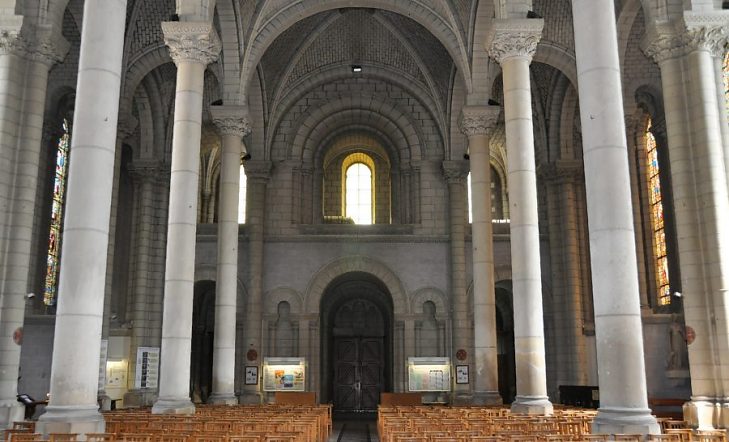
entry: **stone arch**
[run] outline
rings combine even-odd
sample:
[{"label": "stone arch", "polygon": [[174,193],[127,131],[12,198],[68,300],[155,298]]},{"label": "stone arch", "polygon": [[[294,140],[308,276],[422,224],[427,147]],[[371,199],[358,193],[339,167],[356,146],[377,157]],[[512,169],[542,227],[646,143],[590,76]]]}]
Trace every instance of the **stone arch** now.
[{"label": "stone arch", "polygon": [[331,0],[323,3],[318,0],[300,0],[297,6],[282,9],[265,20],[260,20],[264,25],[255,31],[245,48],[240,82],[241,96],[245,97],[247,93],[247,87],[259,62],[270,45],[286,30],[299,21],[319,13],[335,9],[350,7],[356,7],[382,9],[399,14],[414,20],[430,31],[443,45],[450,55],[464,79],[469,91],[471,88],[470,67],[468,55],[469,51],[458,32],[453,32],[453,27],[449,21],[432,10],[412,0],[398,0],[385,2],[381,0],[360,0],[356,2],[349,0]]},{"label": "stone arch", "polygon": [[296,158],[311,158],[322,140],[333,130],[340,127],[344,124],[365,124],[374,127],[387,134],[394,145],[398,147],[402,158],[410,158],[409,152],[414,153],[412,160],[417,160],[424,156],[423,136],[409,116],[391,104],[369,97],[352,95],[327,103],[306,115],[294,125],[296,129],[294,140],[291,144],[292,149],[301,148],[300,152],[292,151],[288,156]]},{"label": "stone arch", "polygon": [[264,293],[264,314],[276,314],[279,303],[284,301],[289,303],[292,314],[299,314],[303,312],[303,299],[300,293],[294,289],[289,287],[278,287]]},{"label": "stone arch", "polygon": [[436,307],[436,318],[445,318],[448,316],[449,306],[444,293],[440,289],[433,287],[424,287],[415,291],[411,296],[411,311],[415,314],[423,314],[423,304],[428,301],[432,302]]},{"label": "stone arch", "polygon": [[392,298],[394,315],[404,315],[410,312],[409,305],[410,303],[404,286],[400,279],[388,266],[381,262],[371,258],[359,255],[340,258],[322,267],[313,277],[305,293],[305,313],[315,313],[319,311],[321,300],[328,286],[334,279],[343,274],[353,272],[360,272],[369,274],[380,280],[388,290]]},{"label": "stone arch", "polygon": [[156,46],[148,48],[136,58],[128,61],[126,71],[124,77],[123,93],[121,94],[119,115],[124,115],[131,109],[135,91],[146,76],[155,69],[167,63],[173,63],[168,50],[162,42]]},{"label": "stone arch", "polygon": [[532,61],[542,63],[551,66],[559,71],[567,77],[574,88],[577,89],[577,78],[576,59],[573,51],[569,49],[560,46],[552,42],[541,41],[538,45],[537,50]]},{"label": "stone arch", "polygon": [[[217,283],[217,267],[210,265],[202,265],[196,264],[194,278],[195,283],[202,281],[211,281]],[[245,310],[245,302],[247,299],[247,289],[241,278],[236,278],[237,294],[237,301],[236,306],[237,316],[239,320],[242,319],[242,315]]]}]

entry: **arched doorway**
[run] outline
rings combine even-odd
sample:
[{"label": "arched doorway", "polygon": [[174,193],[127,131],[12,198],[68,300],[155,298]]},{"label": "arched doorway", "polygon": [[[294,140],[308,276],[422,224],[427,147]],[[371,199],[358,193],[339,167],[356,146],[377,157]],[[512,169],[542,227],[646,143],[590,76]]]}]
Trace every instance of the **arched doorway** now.
[{"label": "arched doorway", "polygon": [[197,281],[194,286],[193,321],[191,350],[190,391],[194,402],[206,402],[212,391],[212,374],[215,316],[215,281]]},{"label": "arched doorway", "polygon": [[495,288],[496,304],[497,351],[498,365],[499,392],[505,404],[509,404],[514,401],[516,394],[516,377],[513,316],[513,298],[511,281],[498,281]]},{"label": "arched doorway", "polygon": [[322,403],[331,402],[336,413],[358,413],[375,412],[379,403],[380,393],[384,391],[392,391],[393,365],[393,305],[391,295],[383,283],[372,275],[362,272],[351,272],[337,277],[327,287],[320,304],[321,328]]}]

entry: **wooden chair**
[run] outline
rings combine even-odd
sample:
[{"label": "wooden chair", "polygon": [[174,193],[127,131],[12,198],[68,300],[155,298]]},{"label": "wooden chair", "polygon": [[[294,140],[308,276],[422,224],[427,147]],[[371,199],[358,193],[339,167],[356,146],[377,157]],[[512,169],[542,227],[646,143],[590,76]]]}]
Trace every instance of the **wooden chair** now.
[{"label": "wooden chair", "polygon": [[694,440],[693,433],[691,429],[673,429],[669,428],[665,430],[665,434],[674,434],[679,436],[681,442],[690,442]]},{"label": "wooden chair", "polygon": [[152,435],[148,433],[122,433],[117,436],[117,440],[123,442],[151,442],[152,438]]},{"label": "wooden chair", "polygon": [[31,432],[35,432],[35,422],[29,421],[15,421],[14,423],[13,421],[12,429],[23,430],[25,430]]},{"label": "wooden chair", "polygon": [[76,442],[78,438],[78,434],[74,433],[50,433],[48,440],[51,442]]},{"label": "wooden chair", "polygon": [[616,441],[639,442],[643,442],[645,437],[641,434],[616,434],[614,435],[613,436],[613,440]]},{"label": "wooden chair", "polygon": [[604,434],[585,434],[587,435],[582,435],[579,440],[586,442],[591,441],[602,441],[600,442],[608,441],[610,440],[608,435]]},{"label": "wooden chair", "polygon": [[647,436],[647,441],[664,441],[677,442],[681,442],[681,439],[679,435],[675,434],[662,434],[660,435],[650,434],[648,435]]},{"label": "wooden chair", "polygon": [[116,434],[112,433],[86,433],[86,442],[116,442]]},{"label": "wooden chair", "polygon": [[25,431],[22,432],[14,433],[10,441],[13,442],[33,442],[42,441],[43,439],[42,434]]},{"label": "wooden chair", "polygon": [[727,435],[726,430],[696,430],[695,440],[701,442],[718,441],[727,442]]}]

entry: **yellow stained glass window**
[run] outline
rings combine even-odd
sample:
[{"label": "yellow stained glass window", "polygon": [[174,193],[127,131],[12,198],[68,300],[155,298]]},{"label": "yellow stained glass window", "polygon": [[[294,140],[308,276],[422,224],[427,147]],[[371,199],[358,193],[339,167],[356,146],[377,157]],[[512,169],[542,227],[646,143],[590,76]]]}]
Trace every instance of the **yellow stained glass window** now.
[{"label": "yellow stained glass window", "polygon": [[651,132],[652,124],[650,120],[645,134],[646,139],[647,175],[650,212],[653,235],[653,251],[655,263],[655,273],[658,304],[663,306],[671,304],[670,291],[670,285],[664,221],[664,209],[662,199],[660,176],[660,167],[657,152],[657,144],[654,136]]},{"label": "yellow stained glass window", "polygon": [[57,298],[57,292],[61,244],[61,232],[62,228],[65,190],[67,177],[70,136],[69,122],[64,118],[63,125],[63,133],[59,138],[57,144],[56,165],[55,169],[53,193],[52,197],[51,220],[47,253],[47,266],[43,298],[44,304],[50,306],[55,305]]}]

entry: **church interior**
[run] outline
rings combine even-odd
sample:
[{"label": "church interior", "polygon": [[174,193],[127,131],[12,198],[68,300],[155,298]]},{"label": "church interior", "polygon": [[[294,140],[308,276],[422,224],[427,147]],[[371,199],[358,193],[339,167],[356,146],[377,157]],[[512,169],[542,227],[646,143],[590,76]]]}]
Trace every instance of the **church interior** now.
[{"label": "church interior", "polygon": [[[293,392],[332,413],[340,436],[320,424],[307,440],[361,440],[343,434],[337,419],[381,419],[365,428],[368,440],[402,440],[383,433],[384,400],[411,398],[433,408],[507,410],[514,416],[561,416],[570,405],[594,410],[584,432],[654,434],[667,431],[661,416],[670,415],[690,430],[722,433],[729,425],[729,3],[718,0],[18,0],[2,0],[0,11],[0,430],[32,418],[38,434],[90,434],[123,428],[124,414],[146,409],[149,416],[198,416],[214,405],[235,405],[262,413]],[[30,412],[17,395],[27,395]]]}]

